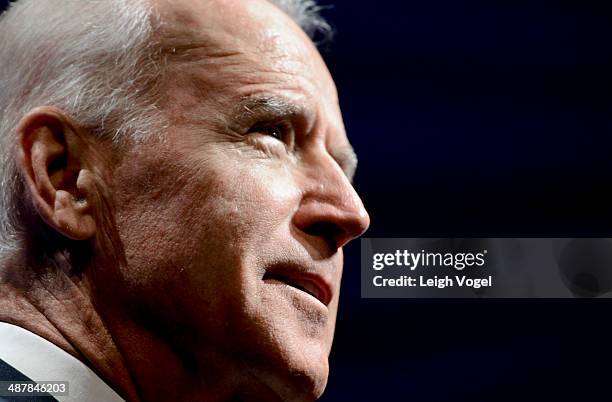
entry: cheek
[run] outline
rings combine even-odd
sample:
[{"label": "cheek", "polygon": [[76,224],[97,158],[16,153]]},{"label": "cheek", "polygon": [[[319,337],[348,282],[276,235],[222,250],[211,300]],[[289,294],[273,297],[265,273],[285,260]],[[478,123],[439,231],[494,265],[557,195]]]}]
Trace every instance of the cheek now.
[{"label": "cheek", "polygon": [[299,202],[299,192],[290,172],[281,167],[266,166],[255,163],[248,164],[226,161],[225,166],[234,166],[230,168],[222,166],[209,166],[206,180],[193,180],[194,186],[189,191],[197,201],[181,213],[197,219],[205,219],[213,233],[205,233],[206,237],[199,239],[204,243],[216,236],[243,252],[258,251],[262,250],[246,250],[245,247],[256,247],[269,238],[270,234],[282,230],[289,234],[289,225]]},{"label": "cheek", "polygon": [[271,235],[286,241],[290,235],[290,222],[299,202],[299,192],[290,171],[269,161],[251,160],[232,154],[228,155],[211,153],[212,157],[200,160],[195,157],[177,166],[180,156],[165,159],[175,161],[165,167],[157,161],[141,166],[123,188],[117,189],[119,209],[117,222],[129,265],[123,274],[127,283],[153,292],[166,291],[170,283],[180,289],[180,298],[213,302],[221,305],[226,301],[236,305],[240,299],[236,294],[245,294],[244,288],[254,278],[247,268],[257,266],[257,259],[267,252]]}]

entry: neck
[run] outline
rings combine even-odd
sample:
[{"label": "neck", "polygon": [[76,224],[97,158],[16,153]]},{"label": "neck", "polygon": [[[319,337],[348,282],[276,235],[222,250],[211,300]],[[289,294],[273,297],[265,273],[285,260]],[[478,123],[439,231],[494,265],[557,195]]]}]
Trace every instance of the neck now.
[{"label": "neck", "polygon": [[[17,263],[21,259],[17,258],[6,261],[1,268],[0,287],[0,321],[14,324],[30,331],[46,339],[86,364],[128,401],[138,401],[139,399],[129,371],[109,331],[92,302],[90,287],[85,276],[66,274],[71,271],[54,267],[43,268],[33,271],[28,264]],[[59,254],[56,259],[60,266],[68,262]]]},{"label": "neck", "polygon": [[[140,394],[143,400],[151,401],[178,400],[198,400],[210,402],[226,402],[230,401],[251,402],[281,402],[276,393],[252,375],[250,371],[235,359],[228,357],[228,353],[210,344],[205,337],[196,335],[197,331],[174,325],[160,317],[135,310],[128,311],[118,303],[115,310],[107,313],[110,330],[124,356],[135,379]],[[133,306],[136,302],[123,300],[120,304]]]}]

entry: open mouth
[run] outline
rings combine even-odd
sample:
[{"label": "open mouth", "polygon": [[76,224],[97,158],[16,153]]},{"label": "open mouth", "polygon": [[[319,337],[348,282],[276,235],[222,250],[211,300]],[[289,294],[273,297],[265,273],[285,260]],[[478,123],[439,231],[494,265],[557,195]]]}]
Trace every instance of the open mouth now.
[{"label": "open mouth", "polygon": [[263,281],[275,281],[280,282],[297,289],[313,297],[326,306],[331,302],[331,292],[324,283],[318,276],[306,273],[296,272],[281,272],[269,271],[264,274]]}]

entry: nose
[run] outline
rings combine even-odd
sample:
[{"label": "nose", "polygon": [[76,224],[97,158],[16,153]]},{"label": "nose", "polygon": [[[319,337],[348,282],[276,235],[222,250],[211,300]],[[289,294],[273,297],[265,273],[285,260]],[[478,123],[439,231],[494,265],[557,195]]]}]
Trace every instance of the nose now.
[{"label": "nose", "polygon": [[297,229],[308,235],[324,240],[334,252],[352,240],[362,235],[369,227],[370,219],[361,199],[344,173],[336,162],[327,154],[317,158],[319,163],[312,163],[314,160],[306,161],[309,167],[306,172],[303,195],[298,209],[293,218],[293,223]]}]

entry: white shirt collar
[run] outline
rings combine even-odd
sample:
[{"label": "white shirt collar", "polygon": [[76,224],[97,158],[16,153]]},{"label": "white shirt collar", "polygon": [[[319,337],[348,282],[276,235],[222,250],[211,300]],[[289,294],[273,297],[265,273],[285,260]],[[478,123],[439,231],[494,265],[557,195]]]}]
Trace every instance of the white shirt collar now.
[{"label": "white shirt collar", "polygon": [[79,360],[54,344],[35,334],[20,327],[6,323],[0,322],[0,358],[34,381],[69,381],[69,396],[56,396],[55,398],[61,402],[93,401],[108,402],[120,402],[124,400],[87,366]]}]

